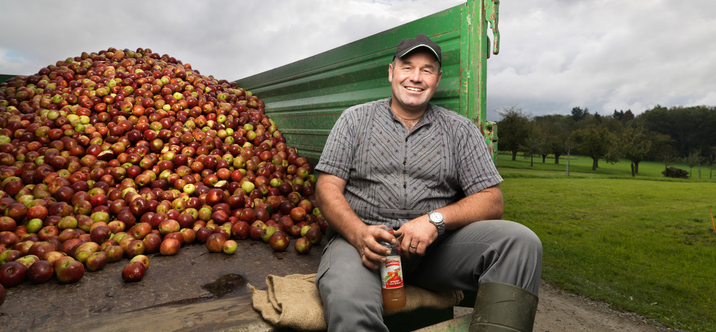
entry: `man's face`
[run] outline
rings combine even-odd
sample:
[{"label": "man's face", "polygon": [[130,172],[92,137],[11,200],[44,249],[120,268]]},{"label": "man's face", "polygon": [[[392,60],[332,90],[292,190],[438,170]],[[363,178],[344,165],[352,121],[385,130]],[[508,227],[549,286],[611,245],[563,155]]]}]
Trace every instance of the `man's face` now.
[{"label": "man's face", "polygon": [[389,80],[392,85],[393,107],[397,107],[406,112],[416,112],[423,111],[434,94],[437,88],[442,72],[439,67],[438,59],[428,50],[418,49],[401,58],[396,58],[394,64],[389,65]]}]

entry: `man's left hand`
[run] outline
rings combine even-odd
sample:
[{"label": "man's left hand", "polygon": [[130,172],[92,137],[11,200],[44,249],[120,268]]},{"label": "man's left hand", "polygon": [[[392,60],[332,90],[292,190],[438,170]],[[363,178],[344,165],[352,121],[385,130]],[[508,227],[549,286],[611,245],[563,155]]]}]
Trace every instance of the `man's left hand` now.
[{"label": "man's left hand", "polygon": [[410,259],[412,254],[416,254],[420,256],[424,255],[428,246],[438,237],[438,231],[436,226],[429,221],[428,215],[423,215],[402,225],[396,233],[399,233],[400,248],[407,259]]}]

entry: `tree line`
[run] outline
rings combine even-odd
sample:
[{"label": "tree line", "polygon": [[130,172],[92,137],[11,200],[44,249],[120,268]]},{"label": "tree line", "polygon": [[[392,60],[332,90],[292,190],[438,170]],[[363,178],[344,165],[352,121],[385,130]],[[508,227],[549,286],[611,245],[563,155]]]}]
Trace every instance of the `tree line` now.
[{"label": "tree line", "polygon": [[592,170],[599,168],[599,161],[615,163],[624,158],[631,161],[632,176],[638,175],[639,163],[645,160],[662,162],[666,168],[676,163],[682,162],[690,168],[689,175],[693,168],[699,165],[707,166],[710,170],[710,178],[716,165],[716,107],[708,106],[683,107],[679,106],[669,108],[657,106],[636,116],[631,110],[619,111],[615,110],[613,114],[603,115],[592,113],[586,108],[574,107],[569,115],[554,114],[534,117],[515,106],[502,109],[498,112],[501,118],[498,122],[498,142],[500,151],[511,151],[512,161],[520,152],[531,159],[531,166],[535,156],[542,157],[542,163],[546,162],[547,156],[554,156],[554,161],[557,165],[561,156],[572,154],[577,154],[590,157],[593,161]]}]

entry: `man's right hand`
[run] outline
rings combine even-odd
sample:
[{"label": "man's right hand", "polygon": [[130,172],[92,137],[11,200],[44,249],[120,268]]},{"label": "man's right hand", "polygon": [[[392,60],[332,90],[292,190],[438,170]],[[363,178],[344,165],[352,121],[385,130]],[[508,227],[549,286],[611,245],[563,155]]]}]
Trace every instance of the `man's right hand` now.
[{"label": "man's right hand", "polygon": [[376,225],[367,225],[359,231],[359,236],[355,239],[356,243],[352,243],[358,250],[361,255],[362,262],[367,267],[371,269],[378,269],[381,263],[386,260],[386,255],[390,254],[390,249],[380,244],[379,241],[384,241],[389,243],[393,243],[397,242],[396,238],[387,231]]},{"label": "man's right hand", "polygon": [[321,212],[331,228],[340,234],[356,248],[361,256],[362,263],[368,268],[377,269],[390,251],[389,249],[379,244],[379,240],[391,243],[397,239],[387,231],[382,229],[380,225],[366,225],[353,211],[345,198],[344,193],[347,181],[331,174],[319,172],[315,193]]}]

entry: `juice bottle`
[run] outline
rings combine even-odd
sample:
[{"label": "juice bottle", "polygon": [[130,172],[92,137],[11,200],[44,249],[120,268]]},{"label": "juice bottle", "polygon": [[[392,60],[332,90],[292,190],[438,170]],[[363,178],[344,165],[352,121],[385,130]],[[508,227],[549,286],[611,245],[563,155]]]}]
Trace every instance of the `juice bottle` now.
[{"label": "juice bottle", "polygon": [[[396,310],[404,307],[406,303],[406,299],[402,271],[402,266],[401,257],[398,251],[398,244],[392,245],[387,242],[381,242],[382,245],[391,249],[391,253],[387,257],[386,262],[382,263],[380,269],[382,289],[382,296],[384,308],[387,310]],[[388,231],[392,233],[392,230]]]}]

